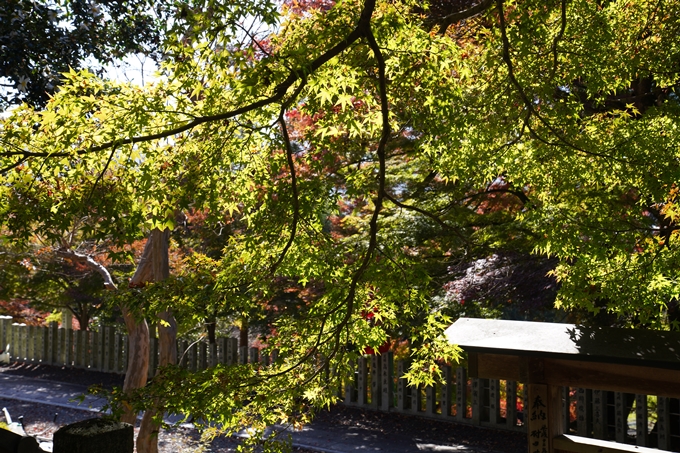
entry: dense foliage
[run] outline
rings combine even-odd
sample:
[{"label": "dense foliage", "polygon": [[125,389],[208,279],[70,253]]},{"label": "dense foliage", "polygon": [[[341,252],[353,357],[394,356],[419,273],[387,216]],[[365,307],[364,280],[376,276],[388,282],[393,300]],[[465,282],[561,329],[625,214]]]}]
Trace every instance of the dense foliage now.
[{"label": "dense foliage", "polygon": [[199,302],[247,316],[282,294],[292,294],[301,310],[283,310],[273,319],[269,346],[278,350],[280,359],[271,369],[221,368],[191,377],[169,370],[150,391],[151,399],[166,398],[168,407],[219,420],[228,427],[299,417],[298,404],[328,404],[351,362],[367,346],[377,348],[390,335],[407,335],[413,342],[411,377],[415,383],[437,378],[436,361],[454,361],[456,353],[440,339],[448,318],[432,307],[433,296],[441,295],[452,266],[503,250],[506,256],[531,252],[557,260],[558,306],[611,316],[610,323],[669,329],[669,308],[677,301],[679,139],[680,5],[673,1],[526,1],[438,2],[429,10],[418,2],[357,0],[283,8],[265,1],[229,2],[193,0],[182,7],[167,41],[161,74],[153,84],[138,88],[73,70],[43,111],[19,108],[3,124],[0,159],[3,232],[25,242],[37,234],[59,247],[77,250],[79,243],[107,242],[115,252],[153,228],[175,228],[178,210],[206,212],[205,221],[225,226],[228,235],[222,255],[191,262],[210,266],[184,281],[191,287],[179,298],[179,278],[159,285],[138,300],[151,314],[168,307],[189,318]]},{"label": "dense foliage", "polygon": [[143,54],[158,59],[167,11],[163,2],[159,7],[145,0],[96,2],[87,0],[60,0],[56,1],[34,0],[5,0],[0,5],[0,88],[0,111],[11,105],[26,102],[37,107],[42,107],[57,88],[62,78],[61,74],[72,68],[93,67],[101,69],[103,65],[130,54]]}]

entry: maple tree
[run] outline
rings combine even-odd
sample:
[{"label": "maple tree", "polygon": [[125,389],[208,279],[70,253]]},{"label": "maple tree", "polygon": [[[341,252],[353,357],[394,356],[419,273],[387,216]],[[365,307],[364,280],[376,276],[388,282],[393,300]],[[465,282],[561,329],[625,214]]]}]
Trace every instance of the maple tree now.
[{"label": "maple tree", "polygon": [[[97,222],[77,232],[125,242],[174,228],[178,211],[200,210],[213,225],[236,217],[241,227],[230,232],[222,253],[209,262],[211,302],[248,315],[286,288],[315,288],[304,295],[304,317],[284,310],[277,314],[265,353],[277,348],[279,360],[271,366],[218,367],[194,374],[170,366],[126,403],[192,414],[196,419],[219,421],[226,430],[307,419],[302,407],[328,405],[355,358],[367,348],[377,349],[406,325],[413,344],[409,377],[414,383],[429,383],[438,378],[437,361],[454,361],[457,352],[440,337],[448,318],[432,309],[432,297],[442,290],[443,274],[465,252],[476,258],[496,249],[528,251],[559,261],[553,273],[560,284],[556,301],[560,307],[612,314],[624,325],[670,328],[669,308],[677,298],[678,138],[680,63],[680,10],[674,1],[437,2],[383,1],[299,2],[281,10],[274,2],[194,0],[178,11],[165,47],[165,59],[158,79],[144,87],[133,87],[74,70],[42,112],[20,107],[4,122],[0,150],[2,213],[7,231],[20,238],[37,230],[58,240],[74,228],[65,220],[80,209]],[[137,292],[150,313],[191,309],[191,298],[179,297],[178,280],[158,281]],[[101,188],[102,197],[86,197]]]}]

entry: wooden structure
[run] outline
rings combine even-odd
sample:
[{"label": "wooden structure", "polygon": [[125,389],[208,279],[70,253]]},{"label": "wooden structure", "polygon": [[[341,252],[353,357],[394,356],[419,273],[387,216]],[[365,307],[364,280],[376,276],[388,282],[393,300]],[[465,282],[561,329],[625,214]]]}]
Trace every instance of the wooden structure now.
[{"label": "wooden structure", "polygon": [[676,398],[680,397],[680,333],[607,328],[591,328],[567,324],[461,318],[446,330],[447,340],[462,347],[468,354],[468,372],[471,377],[514,380],[526,383],[528,391],[527,433],[529,440],[529,453],[596,452],[601,453],[627,451],[659,451],[647,448],[584,438],[564,434],[562,386],[609,390],[640,394],[650,394]]}]

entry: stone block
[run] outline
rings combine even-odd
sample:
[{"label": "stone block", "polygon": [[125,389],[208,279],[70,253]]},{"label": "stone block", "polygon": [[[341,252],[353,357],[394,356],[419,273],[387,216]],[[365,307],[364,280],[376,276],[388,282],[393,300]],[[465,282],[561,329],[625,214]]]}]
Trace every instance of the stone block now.
[{"label": "stone block", "polygon": [[133,431],[132,425],[107,419],[93,418],[62,427],[53,436],[53,453],[132,453],[134,448]]},{"label": "stone block", "polygon": [[0,453],[46,453],[40,448],[36,439],[29,436],[22,436],[5,429],[0,429]]}]

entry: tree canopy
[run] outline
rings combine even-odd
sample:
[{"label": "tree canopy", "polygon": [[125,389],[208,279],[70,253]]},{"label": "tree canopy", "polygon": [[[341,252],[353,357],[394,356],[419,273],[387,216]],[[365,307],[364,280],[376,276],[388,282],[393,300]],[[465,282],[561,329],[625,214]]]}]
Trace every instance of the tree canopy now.
[{"label": "tree canopy", "polygon": [[71,68],[93,67],[102,69],[102,65],[113,62],[131,54],[144,54],[156,59],[160,58],[160,52],[168,5],[164,3],[156,4],[145,0],[96,2],[87,0],[32,1],[26,0],[6,0],[0,6],[0,106],[0,110],[24,102],[41,108],[57,88],[62,78],[61,74]]},{"label": "tree canopy", "polygon": [[[39,234],[58,246],[77,250],[78,244],[104,240],[120,248],[152,229],[173,228],[177,211],[193,209],[208,213],[208,220],[233,226],[218,266],[210,271],[222,303],[243,314],[286,289],[298,291],[306,304],[303,318],[281,312],[268,344],[279,351],[281,361],[267,370],[219,369],[193,376],[170,370],[154,398],[166,397],[170,407],[233,426],[286,419],[299,403],[328,404],[349,364],[366,346],[379,347],[388,334],[420,320],[408,334],[413,341],[411,377],[417,383],[437,378],[436,361],[452,361],[456,354],[439,336],[448,319],[431,306],[450,268],[464,257],[485,257],[493,250],[530,252],[557,260],[558,306],[608,314],[621,324],[664,329],[673,324],[667,309],[677,302],[679,141],[680,5],[674,1],[442,1],[424,5],[410,1],[348,0],[340,2],[294,2],[280,9],[275,2],[192,0],[179,8],[164,48],[164,58],[158,78],[143,88],[101,79],[88,72],[71,71],[43,111],[20,107],[1,125],[0,162],[3,233],[22,241]],[[176,298],[148,296],[151,303],[181,311],[183,303]],[[380,322],[367,321],[368,311]]]}]

